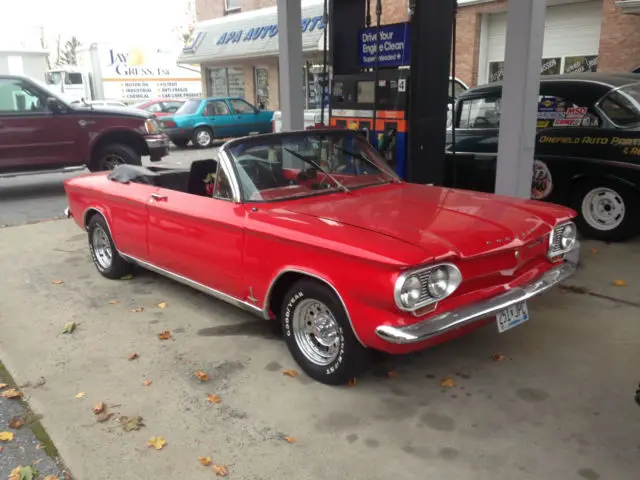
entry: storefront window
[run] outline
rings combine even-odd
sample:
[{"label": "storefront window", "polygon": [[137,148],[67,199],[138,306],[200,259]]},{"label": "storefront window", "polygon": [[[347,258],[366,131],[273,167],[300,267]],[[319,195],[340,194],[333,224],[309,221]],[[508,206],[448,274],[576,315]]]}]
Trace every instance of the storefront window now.
[{"label": "storefront window", "polygon": [[489,82],[495,82],[503,80],[504,76],[504,62],[490,62],[489,67]]},{"label": "storefront window", "polygon": [[257,106],[261,106],[265,109],[269,109],[269,93],[268,70],[267,68],[261,68],[257,67],[254,69],[255,83],[255,97]]},{"label": "storefront window", "polygon": [[210,69],[211,95],[215,97],[227,97],[227,96],[244,98],[245,94],[245,89],[244,70],[240,68],[215,68]]},{"label": "storefront window", "polygon": [[577,56],[565,57],[564,73],[589,72],[597,72],[598,55],[591,55],[589,56]]}]

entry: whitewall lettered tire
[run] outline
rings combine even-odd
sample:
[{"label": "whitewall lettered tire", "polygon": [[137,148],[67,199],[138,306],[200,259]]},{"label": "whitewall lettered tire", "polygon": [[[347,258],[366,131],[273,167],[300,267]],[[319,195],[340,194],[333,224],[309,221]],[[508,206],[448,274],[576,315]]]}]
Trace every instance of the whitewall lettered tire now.
[{"label": "whitewall lettered tire", "polygon": [[369,362],[369,352],[358,340],[353,331],[346,312],[341,302],[330,288],[319,281],[311,279],[304,279],[295,283],[285,296],[281,311],[284,339],[292,355],[303,371],[312,378],[322,383],[330,385],[340,385],[345,384],[365,370]]}]

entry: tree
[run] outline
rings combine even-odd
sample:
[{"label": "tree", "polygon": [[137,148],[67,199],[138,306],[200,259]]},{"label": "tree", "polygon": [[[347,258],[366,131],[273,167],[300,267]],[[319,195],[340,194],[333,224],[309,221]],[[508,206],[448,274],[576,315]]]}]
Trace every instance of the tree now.
[{"label": "tree", "polygon": [[62,47],[61,44],[61,36],[59,35],[57,39],[57,54],[56,65],[60,66],[65,65],[77,65],[77,49],[81,44],[78,39],[73,35],[70,40],[66,41]]},{"label": "tree", "polygon": [[183,19],[181,23],[175,27],[175,32],[177,33],[178,39],[183,46],[190,39],[192,34],[195,29],[196,23],[196,16],[195,11],[194,4],[193,0],[186,0],[185,5],[185,10],[183,15]]},{"label": "tree", "polygon": [[[44,26],[42,24],[40,27],[40,43],[42,50],[48,50],[48,47],[45,34]],[[47,69],[51,69],[50,55],[48,55],[46,59],[47,63]]]}]

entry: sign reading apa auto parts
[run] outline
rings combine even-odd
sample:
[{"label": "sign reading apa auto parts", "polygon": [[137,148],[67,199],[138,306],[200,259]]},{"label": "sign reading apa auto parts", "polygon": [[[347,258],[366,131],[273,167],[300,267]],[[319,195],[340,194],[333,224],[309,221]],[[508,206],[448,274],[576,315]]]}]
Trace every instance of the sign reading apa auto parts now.
[{"label": "sign reading apa auto parts", "polygon": [[399,23],[388,25],[380,26],[379,35],[376,27],[370,27],[359,30],[358,37],[358,42],[359,50],[358,55],[359,65],[364,68],[373,68],[376,64],[376,46],[378,50],[378,67],[389,67],[406,66],[410,64],[410,23]]}]

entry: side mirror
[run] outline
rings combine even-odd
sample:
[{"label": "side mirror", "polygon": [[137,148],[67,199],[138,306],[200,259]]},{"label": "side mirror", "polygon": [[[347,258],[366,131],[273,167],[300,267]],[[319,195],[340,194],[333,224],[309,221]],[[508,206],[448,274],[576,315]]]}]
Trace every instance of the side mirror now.
[{"label": "side mirror", "polygon": [[64,109],[63,107],[58,100],[52,97],[48,97],[46,100],[46,105],[49,110],[50,110],[54,113],[61,113]]}]

